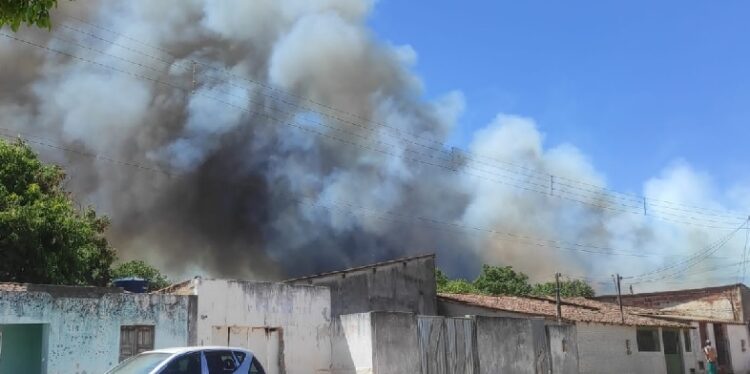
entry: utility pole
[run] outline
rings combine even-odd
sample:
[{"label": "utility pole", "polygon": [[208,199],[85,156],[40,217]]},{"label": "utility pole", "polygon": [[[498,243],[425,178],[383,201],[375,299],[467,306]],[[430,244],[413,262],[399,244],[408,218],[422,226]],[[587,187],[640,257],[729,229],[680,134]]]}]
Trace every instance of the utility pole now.
[{"label": "utility pole", "polygon": [[195,61],[191,61],[192,65],[192,79],[191,92],[194,93],[195,93],[196,87],[196,67],[197,63]]},{"label": "utility pole", "polygon": [[558,325],[562,323],[561,318],[562,320],[561,311],[561,295],[560,297],[561,289],[560,278],[561,274],[556,272],[555,276],[556,288],[556,314]]},{"label": "utility pole", "polygon": [[553,196],[554,196],[554,175],[550,175],[550,195]]},{"label": "utility pole", "polygon": [[621,316],[621,320],[624,325],[625,323],[624,313],[623,309],[621,293],[621,282],[622,278],[619,274],[615,274],[613,275],[612,275],[615,285],[617,293],[617,298]]}]

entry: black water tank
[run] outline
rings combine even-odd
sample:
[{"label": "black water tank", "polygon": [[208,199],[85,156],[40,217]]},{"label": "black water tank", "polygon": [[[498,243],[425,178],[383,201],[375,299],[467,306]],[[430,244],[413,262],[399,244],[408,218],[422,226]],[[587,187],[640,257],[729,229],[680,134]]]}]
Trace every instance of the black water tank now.
[{"label": "black water tank", "polygon": [[133,293],[146,293],[148,290],[149,282],[145,279],[134,277],[128,277],[126,278],[121,278],[113,280],[113,285],[116,287],[122,288],[126,291]]}]

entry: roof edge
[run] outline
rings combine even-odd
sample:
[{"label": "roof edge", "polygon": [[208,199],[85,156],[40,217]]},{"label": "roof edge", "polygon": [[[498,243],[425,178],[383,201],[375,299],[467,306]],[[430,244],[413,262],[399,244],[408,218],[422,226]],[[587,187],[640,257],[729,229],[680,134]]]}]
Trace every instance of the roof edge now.
[{"label": "roof edge", "polygon": [[425,254],[394,259],[370,264],[361,266],[328,272],[325,272],[311,275],[293,278],[281,281],[283,283],[287,283],[318,278],[331,275],[346,273],[380,267],[395,264],[401,262],[408,262],[428,258],[434,258],[437,256],[433,253],[429,254]]}]

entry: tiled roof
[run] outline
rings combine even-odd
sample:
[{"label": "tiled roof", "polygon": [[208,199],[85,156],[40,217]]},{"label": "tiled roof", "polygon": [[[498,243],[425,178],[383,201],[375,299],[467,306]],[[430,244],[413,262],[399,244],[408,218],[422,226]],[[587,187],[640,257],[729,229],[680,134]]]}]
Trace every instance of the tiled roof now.
[{"label": "tiled roof", "polygon": [[[555,300],[550,298],[475,295],[465,294],[444,294],[440,293],[439,299],[497,310],[550,318],[556,318],[556,307]],[[561,304],[562,318],[567,321],[623,325],[618,305],[579,297],[565,298]],[[688,323],[651,317],[642,315],[653,311],[649,309],[632,307],[624,307],[625,325],[640,326],[690,327]]]},{"label": "tiled roof", "polygon": [[192,280],[187,280],[182,282],[173,284],[171,285],[156,291],[154,293],[166,294],[183,295],[195,295],[195,282]]}]

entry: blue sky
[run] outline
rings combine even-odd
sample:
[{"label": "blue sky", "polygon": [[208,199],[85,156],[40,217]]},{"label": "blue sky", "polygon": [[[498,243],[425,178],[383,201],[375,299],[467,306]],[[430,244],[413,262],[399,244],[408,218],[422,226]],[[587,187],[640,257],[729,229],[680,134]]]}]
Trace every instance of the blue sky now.
[{"label": "blue sky", "polygon": [[681,1],[471,1],[441,0],[425,1],[379,0],[370,22],[377,36],[393,43],[411,45],[419,56],[415,71],[424,81],[428,97],[434,98],[452,90],[461,90],[468,103],[454,142],[464,148],[475,129],[485,125],[499,112],[533,117],[550,145],[568,142],[580,148],[607,177],[610,185],[619,190],[640,191],[644,182],[678,159],[712,175],[721,187],[748,179],[746,155],[750,138],[750,24],[750,3],[737,1],[709,2]]}]

